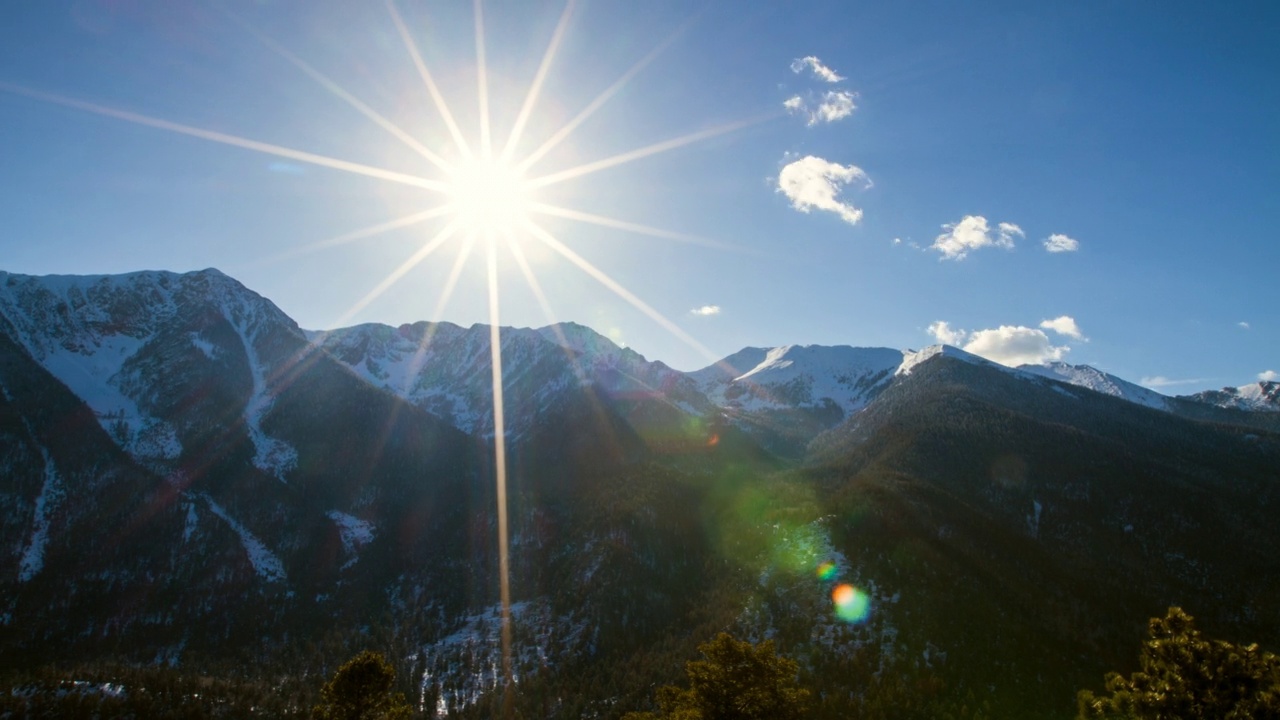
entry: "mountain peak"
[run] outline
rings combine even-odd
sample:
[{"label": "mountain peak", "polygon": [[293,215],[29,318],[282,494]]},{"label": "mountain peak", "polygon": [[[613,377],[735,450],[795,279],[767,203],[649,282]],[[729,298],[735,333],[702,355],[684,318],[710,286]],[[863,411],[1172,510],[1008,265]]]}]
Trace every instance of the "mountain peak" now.
[{"label": "mountain peak", "polygon": [[1051,361],[1041,364],[1025,364],[1018,367],[1020,371],[1081,387],[1157,409],[1168,410],[1167,398],[1163,395],[1087,365],[1073,365],[1059,361]]}]

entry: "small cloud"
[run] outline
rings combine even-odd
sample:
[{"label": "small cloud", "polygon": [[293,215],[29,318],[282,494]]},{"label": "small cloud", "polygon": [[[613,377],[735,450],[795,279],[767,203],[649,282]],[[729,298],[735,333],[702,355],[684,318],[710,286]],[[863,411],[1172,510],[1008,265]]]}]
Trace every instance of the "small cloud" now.
[{"label": "small cloud", "polygon": [[855,94],[848,91],[829,91],[822,95],[815,107],[799,95],[793,96],[783,103],[784,107],[791,113],[806,116],[806,125],[812,127],[821,123],[832,123],[850,116],[856,108],[854,102]]},{"label": "small cloud", "polygon": [[705,305],[691,310],[691,314],[699,316],[711,316],[721,314],[721,307],[717,305]]},{"label": "small cloud", "polygon": [[296,175],[303,175],[307,173],[307,168],[301,165],[282,161],[273,161],[267,165],[268,171],[281,174]]},{"label": "small cloud", "polygon": [[965,330],[953,330],[946,321],[936,321],[927,327],[927,332],[931,335],[940,343],[954,346],[958,346],[962,345],[967,334]]},{"label": "small cloud", "polygon": [[1052,234],[1042,242],[1048,252],[1053,253],[1076,252],[1079,248],[1079,242],[1076,240],[1063,234]]},{"label": "small cloud", "polygon": [[1280,380],[1280,374],[1273,370],[1267,370],[1258,374],[1258,381],[1269,382]]},{"label": "small cloud", "polygon": [[1021,326],[1000,326],[999,328],[976,331],[969,335],[969,340],[962,348],[968,352],[1008,366],[1016,366],[1024,364],[1039,364],[1052,361],[1062,360],[1070,350],[1070,346],[1054,346],[1047,335],[1042,330]]},{"label": "small cloud", "polygon": [[1248,330],[1251,328],[1250,323],[1243,321],[1237,323],[1237,326],[1244,330]]},{"label": "small cloud", "polygon": [[814,209],[833,212],[846,222],[855,225],[862,219],[862,210],[840,199],[839,196],[845,185],[856,182],[870,183],[866,173],[858,167],[851,165],[844,166],[815,156],[806,156],[785,165],[779,173],[777,191],[784,194],[791,202],[793,208],[806,214]]},{"label": "small cloud", "polygon": [[896,245],[900,245],[902,243],[902,239],[898,237],[896,237],[892,239],[891,243],[896,246]]},{"label": "small cloud", "polygon": [[1082,332],[1073,318],[1069,316],[1064,315],[1057,318],[1042,321],[1039,326],[1041,328],[1051,330],[1058,334],[1074,338],[1078,340],[1087,341]]},{"label": "small cloud", "polygon": [[1019,226],[1013,223],[1002,222],[998,224],[998,237],[996,243],[1000,247],[1013,248],[1015,237],[1025,238],[1025,234]]},{"label": "small cloud", "polygon": [[1046,362],[1062,360],[1070,350],[1069,346],[1055,346],[1043,330],[1021,326],[1003,326],[971,332],[952,328],[944,321],[936,321],[928,326],[927,330],[938,342],[959,347],[968,352],[1011,367],[1026,364],[1041,364]]},{"label": "small cloud", "polygon": [[794,60],[791,64],[791,70],[795,73],[800,74],[807,68],[811,70],[814,76],[828,83],[835,83],[845,79],[830,68],[826,66],[815,56],[808,56]]},{"label": "small cloud", "polygon": [[942,259],[962,260],[969,252],[986,247],[993,246],[1009,249],[1014,248],[1014,237],[1025,237],[1021,228],[1012,223],[999,223],[994,237],[984,216],[966,216],[957,223],[943,225],[944,233],[938,236],[930,247],[942,253]]},{"label": "small cloud", "polygon": [[1184,379],[1172,379],[1162,376],[1148,376],[1140,379],[1138,384],[1154,389],[1176,386],[1200,384],[1209,382],[1209,379],[1202,378]]}]

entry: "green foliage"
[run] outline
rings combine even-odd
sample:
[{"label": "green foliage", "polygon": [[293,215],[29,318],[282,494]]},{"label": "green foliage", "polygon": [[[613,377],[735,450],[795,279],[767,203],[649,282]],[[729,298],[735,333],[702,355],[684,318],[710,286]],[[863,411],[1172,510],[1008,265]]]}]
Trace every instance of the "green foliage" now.
[{"label": "green foliage", "polygon": [[707,659],[687,662],[686,671],[690,684],[688,689],[667,685],[658,690],[657,701],[662,713],[629,713],[622,720],[765,720],[792,720],[802,717],[808,705],[809,692],[797,686],[798,664],[794,661],[776,654],[771,640],[758,645],[736,640],[725,632],[721,634],[698,648]]},{"label": "green foliage", "polygon": [[321,701],[313,710],[312,716],[318,720],[399,720],[411,717],[411,709],[401,694],[390,694],[395,680],[395,670],[382,654],[366,650],[357,655],[341,667],[334,676],[321,690]]},{"label": "green foliage", "polygon": [[1140,670],[1126,678],[1118,673],[1108,674],[1106,681],[1107,694],[1099,696],[1085,690],[1079,693],[1079,718],[1151,720],[1263,720],[1280,718],[1280,657],[1261,651],[1256,644],[1243,646],[1220,640],[1207,640],[1193,627],[1193,618],[1177,607],[1171,607],[1165,618],[1153,618],[1149,624],[1150,639],[1143,645]]}]

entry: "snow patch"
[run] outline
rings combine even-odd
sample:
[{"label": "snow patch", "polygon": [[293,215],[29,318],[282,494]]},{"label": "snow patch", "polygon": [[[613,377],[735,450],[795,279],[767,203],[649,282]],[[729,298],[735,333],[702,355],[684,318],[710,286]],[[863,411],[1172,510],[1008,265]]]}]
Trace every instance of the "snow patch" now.
[{"label": "snow patch", "polygon": [[240,338],[245,351],[251,373],[253,390],[244,410],[245,424],[256,451],[252,461],[255,467],[274,476],[282,482],[287,483],[286,476],[297,464],[297,450],[284,441],[268,436],[262,428],[262,420],[275,401],[268,389],[263,365],[245,328],[234,319],[234,315],[224,304],[224,314]]},{"label": "snow patch", "polygon": [[202,352],[208,359],[215,359],[217,354],[217,347],[210,342],[202,338],[198,333],[192,332],[188,336],[193,346]]},{"label": "snow patch", "polygon": [[184,529],[183,534],[183,542],[187,541],[192,537],[196,530],[198,525],[198,517],[195,502],[184,502],[186,512]]},{"label": "snow patch", "polygon": [[42,570],[50,525],[50,514],[63,498],[65,494],[61,481],[51,458],[44,446],[39,446],[44,463],[44,479],[40,493],[36,499],[31,536],[21,555],[18,578],[18,582],[27,582]]},{"label": "snow patch", "polygon": [[326,514],[338,527],[340,538],[346,553],[353,556],[343,565],[342,570],[355,564],[359,558],[355,553],[363,546],[373,541],[376,529],[373,523],[339,511],[333,510]]},{"label": "snow patch", "polygon": [[258,575],[269,582],[285,582],[287,578],[283,565],[279,559],[255,536],[246,528],[229,515],[221,506],[206,496],[205,499],[212,512],[227,523],[239,537],[251,564]]}]

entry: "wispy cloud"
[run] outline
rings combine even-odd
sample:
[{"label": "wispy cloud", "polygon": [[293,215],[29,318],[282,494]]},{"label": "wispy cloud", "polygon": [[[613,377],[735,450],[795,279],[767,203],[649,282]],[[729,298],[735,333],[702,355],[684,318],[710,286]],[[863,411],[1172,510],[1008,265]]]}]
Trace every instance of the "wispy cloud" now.
[{"label": "wispy cloud", "polygon": [[721,307],[717,305],[705,305],[691,310],[691,314],[698,316],[711,316],[721,314]]},{"label": "wispy cloud", "polygon": [[1247,330],[1252,329],[1249,323],[1245,321],[1241,321],[1236,324],[1242,329]]},{"label": "wispy cloud", "polygon": [[821,95],[815,105],[810,101],[798,95],[791,97],[782,104],[791,113],[806,117],[806,125],[812,127],[821,123],[830,123],[838,121],[850,116],[856,108],[854,101],[856,95],[849,91],[829,91]]},{"label": "wispy cloud", "polygon": [[1280,380],[1280,375],[1274,370],[1267,370],[1258,374],[1258,380],[1261,381],[1268,382]]},{"label": "wispy cloud", "polygon": [[1003,325],[997,328],[980,330],[971,332],[952,328],[944,321],[936,321],[926,329],[938,342],[959,347],[966,351],[1001,364],[1014,367],[1025,364],[1039,364],[1063,359],[1071,348],[1065,345],[1055,346],[1046,333],[1039,329],[1022,326]]},{"label": "wispy cloud", "polygon": [[1071,316],[1064,315],[1053,319],[1044,320],[1040,323],[1039,327],[1044,329],[1051,330],[1055,333],[1083,341],[1087,341],[1075,320]]},{"label": "wispy cloud", "polygon": [[1048,252],[1053,253],[1076,252],[1079,248],[1079,242],[1076,240],[1064,234],[1052,234],[1042,242]]},{"label": "wispy cloud", "polygon": [[1146,376],[1139,379],[1139,384],[1154,389],[1187,385],[1203,384],[1210,381],[1206,378],[1173,379],[1163,376]]},{"label": "wispy cloud", "polygon": [[937,342],[958,347],[962,346],[967,335],[967,331],[956,329],[952,329],[947,321],[936,321],[928,326],[927,332],[934,337]]},{"label": "wispy cloud", "polygon": [[805,156],[784,166],[779,174],[777,191],[785,195],[791,202],[792,207],[801,212],[807,213],[814,209],[835,213],[848,224],[856,224],[862,219],[862,210],[841,199],[840,195],[846,185],[857,182],[865,182],[869,187],[870,183],[865,171],[853,165],[840,165],[815,156]]},{"label": "wispy cloud", "polygon": [[969,215],[956,223],[943,225],[944,233],[938,236],[930,248],[941,253],[944,260],[962,260],[969,252],[991,246],[1013,249],[1015,237],[1025,237],[1025,233],[1016,224],[1004,222],[999,223],[994,234],[985,217]]},{"label": "wispy cloud", "polygon": [[793,61],[790,66],[793,72],[799,74],[803,72],[807,68],[811,71],[813,75],[819,79],[829,83],[835,83],[846,79],[839,75],[833,70],[825,65],[815,56],[807,56]]}]

